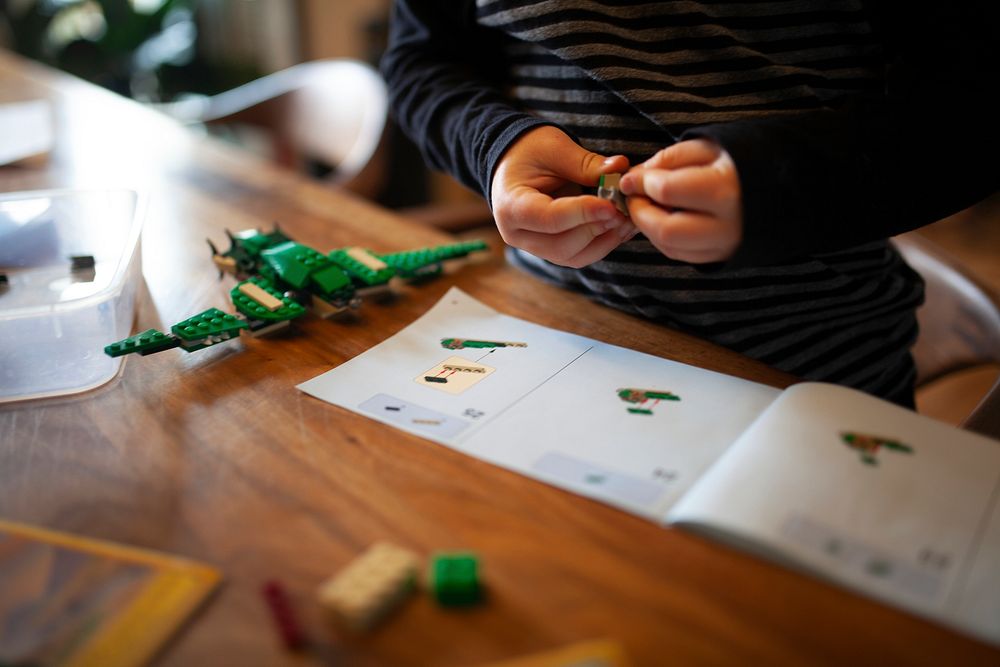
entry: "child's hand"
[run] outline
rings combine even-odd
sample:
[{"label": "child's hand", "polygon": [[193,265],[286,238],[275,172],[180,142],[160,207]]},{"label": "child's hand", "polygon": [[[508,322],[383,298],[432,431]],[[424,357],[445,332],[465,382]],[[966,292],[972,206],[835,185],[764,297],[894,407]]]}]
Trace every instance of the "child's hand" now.
[{"label": "child's hand", "polygon": [[621,191],[629,197],[628,204],[632,222],[665,256],[681,261],[700,263],[723,261],[732,257],[742,240],[743,227],[740,183],[734,162],[726,151],[712,141],[696,139],[681,142],[664,149],[622,177],[620,184]]},{"label": "child's hand", "polygon": [[623,172],[628,169],[628,160],[623,155],[607,158],[585,150],[559,129],[551,126],[543,126],[527,132],[512,145],[498,163],[491,189],[491,202],[499,231],[506,243],[557,264],[577,268],[590,264],[604,257],[624,240],[635,234],[636,230],[611,202],[592,195],[582,195],[582,186],[595,186],[602,174]]}]

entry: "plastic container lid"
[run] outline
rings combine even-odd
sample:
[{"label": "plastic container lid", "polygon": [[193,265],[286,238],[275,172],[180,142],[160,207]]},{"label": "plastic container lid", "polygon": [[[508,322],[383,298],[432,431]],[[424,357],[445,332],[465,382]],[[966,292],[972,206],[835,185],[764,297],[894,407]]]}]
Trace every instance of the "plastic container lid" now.
[{"label": "plastic container lid", "polygon": [[105,356],[103,346],[129,335],[133,321],[136,291],[141,277],[140,234],[143,209],[137,193],[129,190],[56,190],[0,194],[0,402],[76,393],[97,387],[114,378],[123,360]]}]

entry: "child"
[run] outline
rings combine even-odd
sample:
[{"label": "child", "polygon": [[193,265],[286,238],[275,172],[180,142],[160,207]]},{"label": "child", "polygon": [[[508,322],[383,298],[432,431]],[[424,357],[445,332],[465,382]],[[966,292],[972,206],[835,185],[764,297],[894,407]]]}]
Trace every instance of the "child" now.
[{"label": "child", "polygon": [[[482,0],[398,0],[383,68],[398,120],[434,167],[449,171],[489,200],[512,262],[550,281],[586,292],[599,301],[721,344],[804,378],[852,386],[912,406],[914,369],[909,349],[917,334],[914,312],[922,299],[922,283],[887,242],[887,237],[934,221],[988,196],[1000,183],[996,159],[981,160],[998,147],[995,119],[987,117],[986,90],[996,71],[994,19],[937,4],[905,16],[884,16],[860,1],[727,3]],[[620,189],[628,196],[628,219],[609,201],[590,194],[602,174],[625,172]]]}]

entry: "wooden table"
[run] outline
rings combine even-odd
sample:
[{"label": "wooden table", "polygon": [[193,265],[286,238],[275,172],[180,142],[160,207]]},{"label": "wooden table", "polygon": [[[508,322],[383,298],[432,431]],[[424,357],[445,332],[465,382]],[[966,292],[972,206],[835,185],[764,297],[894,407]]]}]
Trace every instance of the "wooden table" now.
[{"label": "wooden table", "polygon": [[[77,396],[0,407],[0,517],[187,556],[220,567],[226,584],[157,659],[161,665],[264,665],[312,663],[282,650],[258,591],[265,578],[284,580],[314,630],[334,641],[344,665],[465,665],[506,658],[600,636],[619,640],[636,665],[765,664],[1000,664],[1000,653],[950,631],[773,565],[509,472],[314,399],[295,390],[295,385],[353,357],[412,322],[454,284],[508,315],[780,387],[793,379],[746,358],[605,308],[536,281],[504,265],[501,249],[420,288],[405,288],[392,304],[365,303],[352,322],[305,318],[295,335],[271,339],[247,339],[188,355],[176,350],[127,361],[120,376],[105,387]],[[320,249],[356,244],[387,252],[447,241],[442,234],[188,132],[152,111],[61,74],[0,52],[0,102],[50,98],[55,108],[58,142],[47,163],[0,169],[0,191],[63,186],[128,186],[149,192],[151,203],[143,232],[143,274],[136,329],[162,328],[208,307],[226,304],[231,282],[217,280],[204,239],[224,240],[224,228],[268,227],[276,220],[297,240]],[[464,548],[480,552],[489,593],[487,604],[458,613],[439,609],[420,595],[372,634],[344,637],[322,625],[311,597],[316,586],[373,542],[384,538],[426,554],[439,549]]]}]

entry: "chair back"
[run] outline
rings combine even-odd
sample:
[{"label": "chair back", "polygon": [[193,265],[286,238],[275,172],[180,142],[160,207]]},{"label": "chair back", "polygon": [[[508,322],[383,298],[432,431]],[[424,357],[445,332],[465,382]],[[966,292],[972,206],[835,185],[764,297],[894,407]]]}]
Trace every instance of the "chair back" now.
[{"label": "chair back", "polygon": [[[917,387],[954,372],[979,365],[1000,364],[1000,300],[985,286],[979,282],[955,260],[930,241],[914,233],[893,238],[894,243],[910,266],[922,276],[926,284],[926,300],[917,313],[920,331],[913,353],[917,369]],[[985,428],[994,437],[1000,437],[1000,379],[962,425],[983,432]]]},{"label": "chair back", "polygon": [[357,177],[372,159],[380,145],[388,117],[388,96],[384,82],[373,67],[362,62],[348,59],[334,59],[303,63],[269,75],[216,95],[162,106],[163,110],[182,121],[207,123],[240,122],[265,128],[274,135],[278,161],[288,164],[305,157],[335,169],[329,180],[338,183],[345,183]]}]

